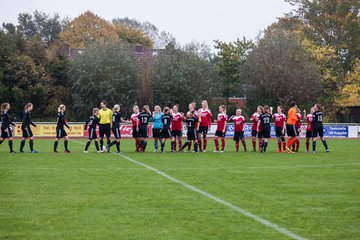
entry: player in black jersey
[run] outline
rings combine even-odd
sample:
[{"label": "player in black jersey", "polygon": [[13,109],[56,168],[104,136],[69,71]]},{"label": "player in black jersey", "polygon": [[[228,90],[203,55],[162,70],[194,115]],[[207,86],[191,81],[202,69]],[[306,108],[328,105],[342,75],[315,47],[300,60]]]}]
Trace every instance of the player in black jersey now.
[{"label": "player in black jersey", "polygon": [[268,141],[271,136],[270,135],[271,128],[270,123],[271,118],[272,120],[272,115],[270,114],[270,110],[268,106],[265,105],[263,109],[263,113],[260,115],[257,128],[263,139],[262,142],[262,147],[260,150],[260,152],[266,152],[267,147],[268,145]]},{"label": "player in black jersey", "polygon": [[173,116],[172,115],[170,112],[170,111],[169,107],[165,107],[163,111],[164,113],[164,114],[161,118],[163,125],[162,129],[161,130],[161,152],[164,152],[164,150],[166,139],[170,138],[172,137],[171,132],[171,124]]},{"label": "player in black jersey", "polygon": [[4,139],[8,139],[9,149],[10,149],[10,153],[15,153],[15,151],[13,151],[13,127],[16,125],[10,119],[8,113],[10,109],[10,104],[8,103],[5,103],[1,104],[1,117],[2,121],[1,130],[0,144],[6,140]]},{"label": "player in black jersey", "polygon": [[329,149],[326,141],[323,136],[323,119],[322,106],[319,104],[315,104],[314,107],[315,112],[313,113],[312,124],[313,130],[312,134],[313,142],[313,153],[316,153],[316,141],[319,136],[325,148],[327,153],[329,152]]},{"label": "player in black jersey", "polygon": [[98,113],[99,115],[99,109],[97,108],[93,108],[92,112],[92,116],[89,119],[85,124],[85,128],[83,129],[87,130],[88,128],[88,141],[86,144],[85,148],[84,153],[88,153],[88,149],[90,145],[92,140],[94,140],[96,149],[99,154],[101,152],[97,138],[96,127],[98,126],[99,122]]},{"label": "player in black jersey", "polygon": [[71,152],[68,148],[68,137],[64,127],[65,125],[71,132],[71,129],[67,123],[65,117],[66,106],[62,104],[61,104],[58,109],[57,120],[56,132],[56,136],[54,144],[54,152],[57,153],[57,148],[59,139],[65,138],[64,143],[65,153],[71,153]]},{"label": "player in black jersey", "polygon": [[35,125],[31,120],[31,115],[30,117],[31,112],[33,109],[33,104],[31,103],[27,103],[24,107],[23,117],[23,121],[21,126],[23,137],[22,135],[22,140],[20,146],[20,151],[18,152],[22,153],[24,152],[23,149],[24,148],[26,139],[29,138],[29,144],[31,153],[37,153],[37,152],[33,147],[33,139],[34,139],[32,131],[30,125],[36,127],[36,123]]},{"label": "player in black jersey", "polygon": [[114,145],[116,144],[117,152],[118,153],[120,153],[120,141],[121,137],[120,128],[120,122],[132,123],[130,122],[132,121],[126,121],[122,118],[122,114],[120,112],[120,105],[116,104],[113,108],[112,121],[112,131],[114,135],[115,139],[111,143],[106,146],[107,151],[110,152],[110,148]]},{"label": "player in black jersey", "polygon": [[197,152],[198,152],[197,133],[196,129],[196,125],[198,121],[198,119],[195,115],[195,110],[191,110],[188,115],[185,121],[187,126],[187,142],[184,143],[180,151],[181,153],[193,140],[194,144],[194,151]]},{"label": "player in black jersey", "polygon": [[148,136],[148,124],[151,117],[151,112],[148,105],[144,105],[146,106],[143,106],[142,111],[138,116],[137,127],[137,131],[139,132],[140,138],[140,142],[137,147],[137,151],[142,152],[144,152],[146,149],[147,143],[146,139]]}]

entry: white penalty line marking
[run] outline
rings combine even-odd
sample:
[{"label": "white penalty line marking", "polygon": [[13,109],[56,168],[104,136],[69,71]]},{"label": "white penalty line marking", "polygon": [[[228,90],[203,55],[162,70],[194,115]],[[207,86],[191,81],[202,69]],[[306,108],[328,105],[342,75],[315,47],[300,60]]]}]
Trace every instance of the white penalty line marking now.
[{"label": "white penalty line marking", "polygon": [[[219,197],[206,192],[196,187],[179,180],[153,167],[143,163],[135,160],[123,154],[119,153],[113,153],[133,163],[143,167],[156,173],[162,176],[175,183],[177,183],[188,189],[192,191],[200,194],[235,211],[258,222],[279,232],[286,236],[287,236],[293,239],[300,240],[304,240],[306,239],[294,233],[289,230],[267,220],[261,217],[239,207],[219,198]],[[84,145],[84,143],[74,140],[71,141]]]}]

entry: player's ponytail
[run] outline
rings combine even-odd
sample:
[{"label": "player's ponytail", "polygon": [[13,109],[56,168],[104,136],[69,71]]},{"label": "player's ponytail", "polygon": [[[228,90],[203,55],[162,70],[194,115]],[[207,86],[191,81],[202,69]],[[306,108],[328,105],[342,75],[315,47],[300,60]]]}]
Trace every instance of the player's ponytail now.
[{"label": "player's ponytail", "polygon": [[29,110],[27,109],[33,105],[34,104],[30,103],[28,103],[24,106],[24,110]]},{"label": "player's ponytail", "polygon": [[6,103],[2,103],[1,106],[1,112],[3,113],[7,108],[9,104],[7,101]]},{"label": "player's ponytail", "polygon": [[114,113],[115,112],[119,112],[120,110],[120,105],[119,104],[115,104],[113,108]]},{"label": "player's ponytail", "polygon": [[62,104],[58,107],[58,112],[60,112],[64,110],[65,106],[66,105]]},{"label": "player's ponytail", "polygon": [[318,103],[316,104],[315,105],[318,111],[323,111],[323,107]]},{"label": "player's ponytail", "polygon": [[269,106],[265,105],[263,108],[263,113],[266,112],[264,113],[269,113]]}]

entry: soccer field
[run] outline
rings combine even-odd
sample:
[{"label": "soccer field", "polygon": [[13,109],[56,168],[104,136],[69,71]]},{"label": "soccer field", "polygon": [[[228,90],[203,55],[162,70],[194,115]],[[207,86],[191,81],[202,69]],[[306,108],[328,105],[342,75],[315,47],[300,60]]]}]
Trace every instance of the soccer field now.
[{"label": "soccer field", "polygon": [[[135,142],[127,140],[122,141],[122,154],[109,153],[97,154],[92,143],[89,154],[82,153],[85,141],[70,141],[71,154],[52,154],[52,140],[35,140],[35,146],[39,154],[9,154],[7,142],[0,146],[0,239],[204,239],[360,239],[360,161],[359,140],[328,140],[331,153],[326,154],[320,140],[317,147],[319,153],[315,154],[301,152],[296,154],[275,153],[277,143],[271,140],[267,154],[234,152],[234,143],[228,139],[225,153],[213,153],[214,145],[211,139],[207,153],[153,153],[152,140],[148,145],[148,152],[140,154],[133,152]],[[59,142],[59,150],[63,150],[63,142]],[[300,149],[304,150],[306,144],[302,141]],[[16,141],[16,151],[20,143]],[[166,148],[170,148],[168,141]],[[28,142],[25,148],[28,151]],[[248,139],[247,144],[252,145]]]}]

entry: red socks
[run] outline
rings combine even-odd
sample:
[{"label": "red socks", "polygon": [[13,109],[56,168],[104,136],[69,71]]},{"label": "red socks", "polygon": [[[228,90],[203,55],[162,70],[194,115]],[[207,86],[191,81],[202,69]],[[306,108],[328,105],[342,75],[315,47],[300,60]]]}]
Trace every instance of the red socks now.
[{"label": "red socks", "polygon": [[225,147],[225,139],[221,139],[222,147],[221,151],[224,151]]},{"label": "red socks", "polygon": [[236,152],[240,151],[239,150],[239,141],[236,141],[235,146],[236,144]]},{"label": "red socks", "polygon": [[219,151],[219,144],[218,139],[214,139],[216,150],[217,151]]}]

